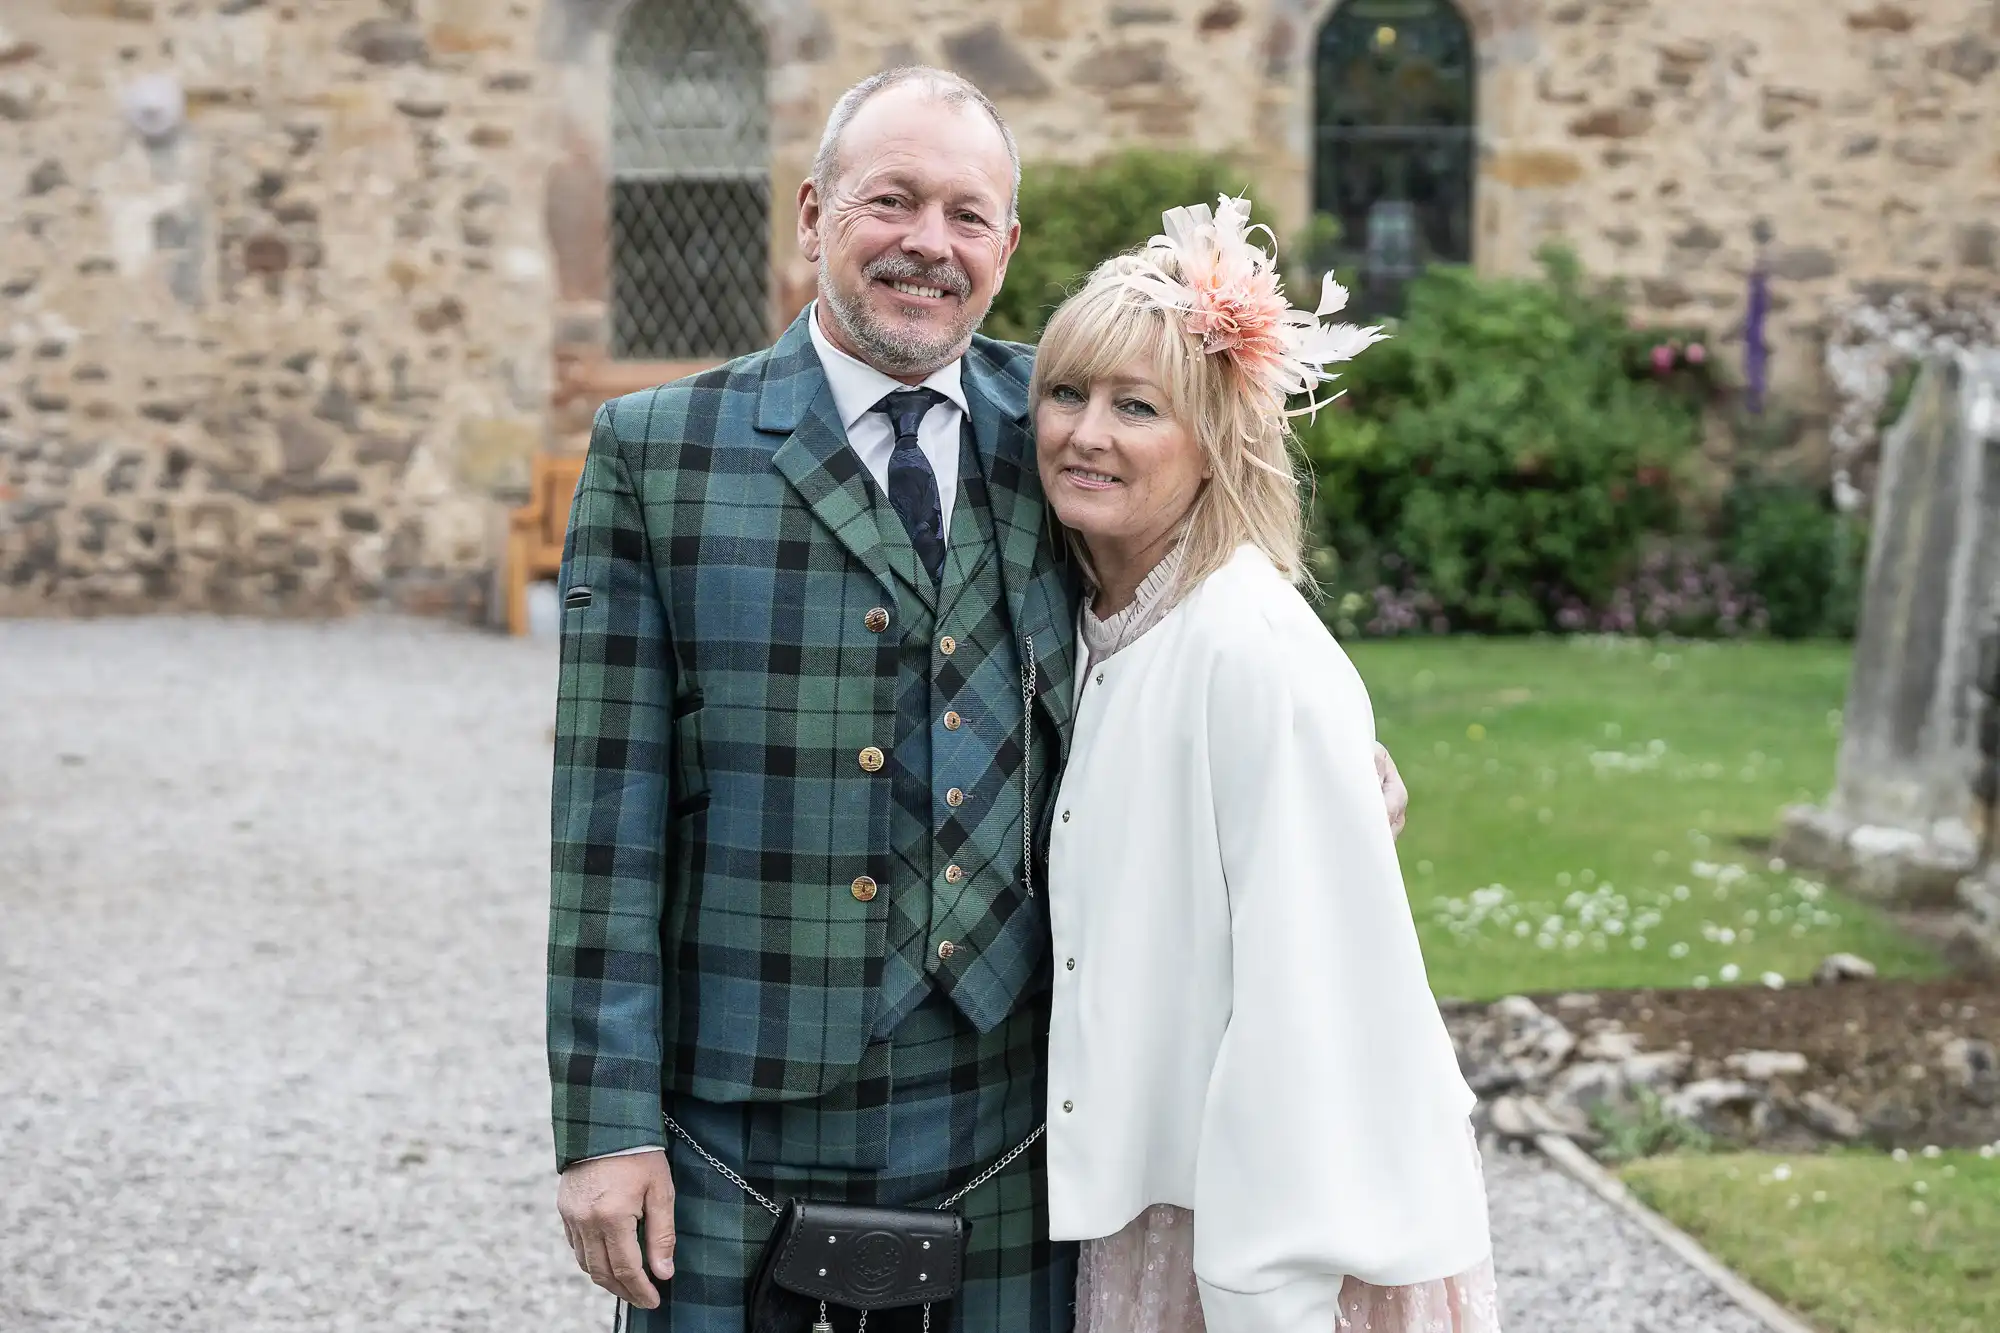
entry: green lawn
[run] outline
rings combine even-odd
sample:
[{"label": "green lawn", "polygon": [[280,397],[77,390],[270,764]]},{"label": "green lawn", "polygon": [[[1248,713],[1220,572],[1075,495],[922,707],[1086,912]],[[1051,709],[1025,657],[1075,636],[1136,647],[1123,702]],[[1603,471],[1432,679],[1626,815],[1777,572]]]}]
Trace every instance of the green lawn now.
[{"label": "green lawn", "polygon": [[1348,648],[1369,685],[1380,729],[1412,792],[1411,821],[1402,841],[1403,861],[1435,991],[1464,999],[1557,988],[1755,984],[1769,975],[1801,980],[1831,951],[1853,951],[1873,960],[1887,976],[1936,973],[1934,957],[1858,903],[1745,849],[1742,839],[1770,836],[1782,805],[1822,799],[1831,785],[1849,660],[1844,645],[1757,643],[1653,644],[1636,640],[1448,638],[1352,643]]},{"label": "green lawn", "polygon": [[1841,1333],[1991,1333],[2000,1328],[2000,1159],[1960,1151],[1897,1160],[1879,1154],[1845,1152],[1826,1156],[1787,1158],[1756,1154],[1652,1158],[1626,1166],[1620,1174],[1641,1199],[1688,1232],[1734,1270],[1818,1326]]}]

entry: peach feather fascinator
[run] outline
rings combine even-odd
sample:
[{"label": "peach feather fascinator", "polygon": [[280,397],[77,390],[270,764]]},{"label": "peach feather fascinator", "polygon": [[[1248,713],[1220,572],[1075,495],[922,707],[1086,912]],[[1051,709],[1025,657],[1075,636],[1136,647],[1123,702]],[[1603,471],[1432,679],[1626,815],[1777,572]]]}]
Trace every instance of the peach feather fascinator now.
[{"label": "peach feather fascinator", "polygon": [[[1347,361],[1387,335],[1382,329],[1321,321],[1345,308],[1349,294],[1330,272],[1323,276],[1319,306],[1312,312],[1289,305],[1277,267],[1275,237],[1267,226],[1249,224],[1251,201],[1224,195],[1212,211],[1207,204],[1178,207],[1163,213],[1164,232],[1151,238],[1147,250],[1169,250],[1177,259],[1178,280],[1157,264],[1122,275],[1119,281],[1178,314],[1189,335],[1200,340],[1204,354],[1229,356],[1245,377],[1283,399],[1309,394],[1307,405],[1287,411],[1288,416],[1312,414],[1340,395],[1319,396],[1320,388],[1338,377],[1328,366]],[[1258,243],[1260,232],[1271,248]]]}]

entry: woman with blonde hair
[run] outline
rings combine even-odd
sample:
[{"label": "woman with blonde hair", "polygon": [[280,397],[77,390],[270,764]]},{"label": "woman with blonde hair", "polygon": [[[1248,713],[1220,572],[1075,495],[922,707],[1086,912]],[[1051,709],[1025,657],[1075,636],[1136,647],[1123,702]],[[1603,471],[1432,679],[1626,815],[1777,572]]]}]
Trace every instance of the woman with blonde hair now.
[{"label": "woman with blonde hair", "polygon": [[1466,1120],[1473,1103],[1429,988],[1373,763],[1373,714],[1362,679],[1303,597],[1303,500],[1289,452],[1288,401],[1304,394],[1315,411],[1332,366],[1364,350],[1381,331],[1321,322],[1346,300],[1329,274],[1316,314],[1291,308],[1244,199],[1168,212],[1164,235],[1098,268],[1046,328],[1031,389],[1043,486],[1086,576],[1075,742],[1056,802],[1049,872],[1056,969],[1050,1052],[1048,1163],[1052,1236],[1083,1241],[1078,1333],[1497,1333],[1498,1320],[1479,1158]]}]

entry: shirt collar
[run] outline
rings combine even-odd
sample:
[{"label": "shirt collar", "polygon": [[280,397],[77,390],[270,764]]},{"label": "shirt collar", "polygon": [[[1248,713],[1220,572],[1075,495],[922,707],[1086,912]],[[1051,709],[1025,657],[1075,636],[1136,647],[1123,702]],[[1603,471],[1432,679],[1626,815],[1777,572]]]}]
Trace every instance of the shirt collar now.
[{"label": "shirt collar", "polygon": [[[877,407],[883,397],[892,392],[910,387],[852,356],[834,344],[821,327],[815,300],[808,312],[810,334],[832,391],[843,429],[851,431],[857,421]],[[961,380],[962,359],[955,359],[922,381],[922,386],[935,390],[969,416],[969,409]]]}]

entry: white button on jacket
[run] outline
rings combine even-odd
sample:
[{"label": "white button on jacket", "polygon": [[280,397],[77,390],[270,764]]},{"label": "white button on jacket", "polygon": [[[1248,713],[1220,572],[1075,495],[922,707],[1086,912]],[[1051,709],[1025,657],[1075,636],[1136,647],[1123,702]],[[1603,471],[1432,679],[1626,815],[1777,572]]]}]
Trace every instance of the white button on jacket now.
[{"label": "white button on jacket", "polygon": [[1248,546],[1140,638],[1095,669],[1080,699],[1072,757],[1062,781],[1051,849],[1050,900],[1056,957],[1083,961],[1056,971],[1050,1050],[1050,1117],[1048,1160],[1052,1235],[1059,1240],[1111,1236],[1151,1203],[1193,1209],[1196,1269],[1209,1333],[1327,1333],[1345,1275],[1392,1286],[1458,1275],[1490,1253],[1483,1191],[1465,1120],[1474,1104],[1429,988],[1373,763],[1373,714],[1361,678],[1303,598]]}]

